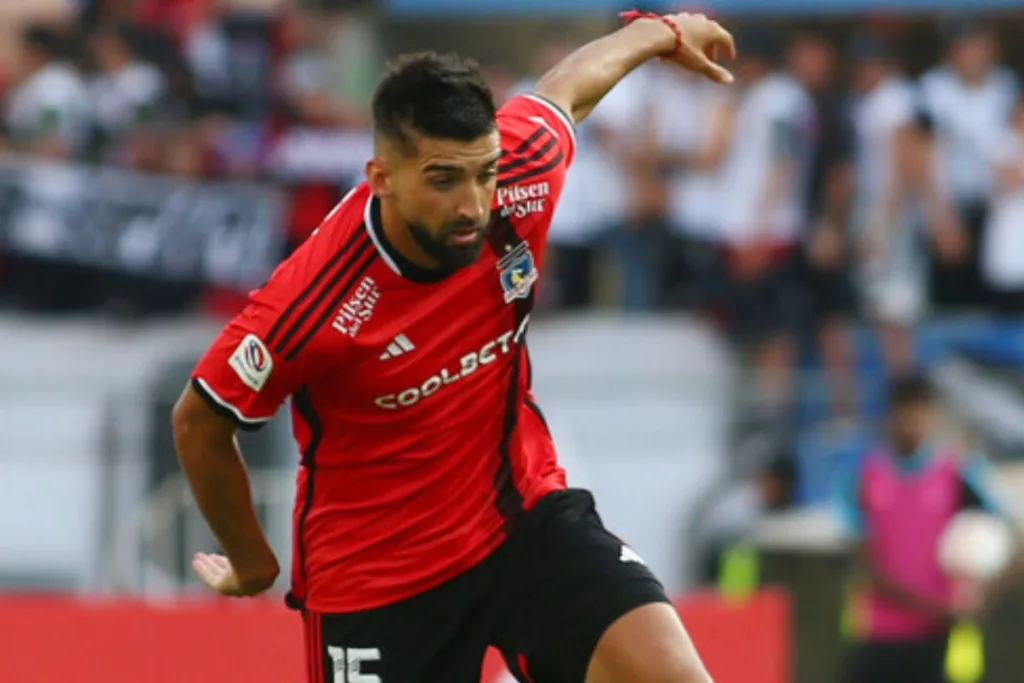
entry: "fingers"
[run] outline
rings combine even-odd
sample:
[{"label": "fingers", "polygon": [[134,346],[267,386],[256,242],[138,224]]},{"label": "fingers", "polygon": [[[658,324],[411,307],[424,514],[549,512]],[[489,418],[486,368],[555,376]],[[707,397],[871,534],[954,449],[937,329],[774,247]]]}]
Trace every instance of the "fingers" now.
[{"label": "fingers", "polygon": [[693,41],[688,43],[694,57],[687,66],[700,73],[714,82],[727,85],[734,83],[734,78],[730,71],[718,63],[719,59],[730,61],[736,58],[736,49],[734,37],[719,24],[703,15],[683,14],[680,21],[684,36],[690,35]]},{"label": "fingers", "polygon": [[735,59],[737,55],[734,36],[716,22],[712,22],[713,25],[714,37],[713,43],[723,52],[722,56],[727,61],[731,61]]},{"label": "fingers", "polygon": [[225,580],[231,571],[230,563],[225,556],[197,553],[192,562],[192,567],[196,574],[204,584],[213,589],[222,592]]},{"label": "fingers", "polygon": [[735,81],[733,74],[723,67],[712,62],[711,66],[706,75],[714,82],[724,85],[730,85]]},{"label": "fingers", "polygon": [[218,554],[214,554],[207,556],[211,561],[222,569],[226,572],[231,570],[232,568],[230,561],[226,556]]},{"label": "fingers", "polygon": [[203,581],[212,587],[224,573],[224,569],[211,556],[201,553],[197,553],[192,562],[192,568]]},{"label": "fingers", "polygon": [[720,59],[731,61],[737,56],[734,37],[719,24],[713,21],[708,21],[708,29],[709,37],[705,54],[709,63],[704,74],[712,80],[721,84],[731,84],[734,80],[733,74],[716,62]]},{"label": "fingers", "polygon": [[731,72],[713,61],[702,54],[700,64],[697,71],[714,82],[725,85],[729,85],[734,82],[734,78]]}]

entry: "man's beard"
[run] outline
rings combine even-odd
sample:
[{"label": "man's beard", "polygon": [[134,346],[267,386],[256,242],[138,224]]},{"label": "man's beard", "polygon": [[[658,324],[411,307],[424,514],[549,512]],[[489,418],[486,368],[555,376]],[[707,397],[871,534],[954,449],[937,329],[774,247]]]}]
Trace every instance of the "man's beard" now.
[{"label": "man's beard", "polygon": [[[433,235],[430,230],[421,224],[409,222],[408,228],[414,240],[430,257],[438,263],[441,270],[451,272],[472,264],[477,260],[482,250],[486,238],[487,230],[487,224],[480,225],[470,221],[461,221],[446,224],[437,236]],[[479,230],[478,238],[470,244],[462,245],[449,244],[447,240],[454,232],[471,228]]]}]

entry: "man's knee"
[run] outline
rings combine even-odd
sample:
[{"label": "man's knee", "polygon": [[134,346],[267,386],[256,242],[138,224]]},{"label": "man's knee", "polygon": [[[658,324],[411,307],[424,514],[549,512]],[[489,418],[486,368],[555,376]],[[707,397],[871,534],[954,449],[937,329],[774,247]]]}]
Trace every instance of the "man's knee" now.
[{"label": "man's knee", "polygon": [[585,683],[713,683],[676,612],[669,604],[657,603],[642,606],[624,615],[612,624],[600,639],[591,660]]}]

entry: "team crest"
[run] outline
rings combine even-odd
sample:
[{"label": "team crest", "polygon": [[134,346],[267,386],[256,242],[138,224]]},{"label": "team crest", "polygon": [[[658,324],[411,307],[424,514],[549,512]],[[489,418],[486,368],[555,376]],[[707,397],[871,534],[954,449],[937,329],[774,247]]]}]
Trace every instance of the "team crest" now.
[{"label": "team crest", "polygon": [[533,286],[539,277],[533,256],[528,245],[525,241],[516,246],[513,250],[498,261],[499,277],[504,294],[505,303],[510,303],[515,300],[527,298],[530,294]]}]

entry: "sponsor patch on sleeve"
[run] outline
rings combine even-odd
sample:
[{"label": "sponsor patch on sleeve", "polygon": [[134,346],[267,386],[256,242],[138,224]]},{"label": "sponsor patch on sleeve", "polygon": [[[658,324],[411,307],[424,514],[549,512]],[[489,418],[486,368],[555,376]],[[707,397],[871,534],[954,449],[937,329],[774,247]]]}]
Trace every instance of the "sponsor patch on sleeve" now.
[{"label": "sponsor patch on sleeve", "polygon": [[273,360],[268,350],[262,341],[256,336],[252,334],[247,334],[228,360],[229,364],[244,384],[258,392],[263,388],[270,376],[273,369]]}]

